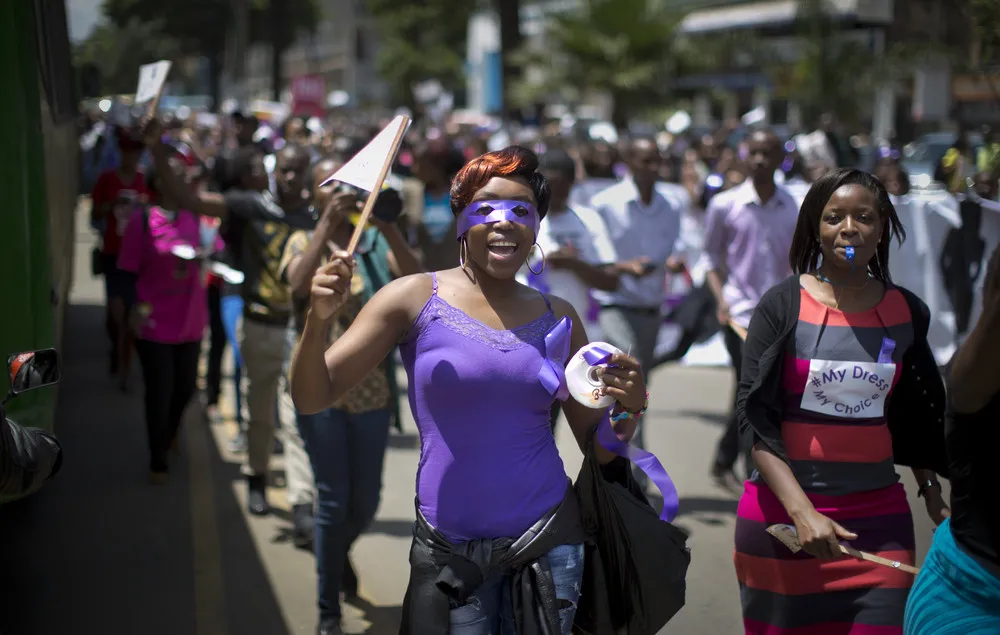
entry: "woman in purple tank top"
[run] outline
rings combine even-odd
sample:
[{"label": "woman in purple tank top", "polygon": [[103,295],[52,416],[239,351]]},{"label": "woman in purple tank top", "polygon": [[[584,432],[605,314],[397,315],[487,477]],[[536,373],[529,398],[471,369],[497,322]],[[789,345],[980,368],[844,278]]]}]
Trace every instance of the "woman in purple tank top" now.
[{"label": "woman in purple tank top", "polygon": [[[417,517],[410,557],[411,576],[404,604],[401,634],[571,633],[583,572],[583,531],[578,505],[549,427],[549,411],[555,399],[566,399],[565,364],[588,340],[579,317],[565,300],[541,294],[514,279],[534,246],[538,225],[548,208],[549,193],[534,153],[516,146],[473,159],[454,179],[450,197],[460,243],[460,266],[444,271],[401,278],[388,284],[369,301],[344,335],[326,349],[327,326],[349,293],[353,263],[349,253],[337,253],[314,277],[308,318],[292,364],[291,393],[298,411],[309,414],[326,408],[372,370],[399,344],[409,379],[409,403],[422,439],[416,486]],[[612,425],[620,439],[629,440],[648,397],[637,360],[617,354],[602,375],[606,393],[618,399],[611,411],[592,410],[569,399],[563,409],[581,448],[586,447],[594,428],[612,413]],[[609,463],[615,456],[595,443],[598,460]]]}]

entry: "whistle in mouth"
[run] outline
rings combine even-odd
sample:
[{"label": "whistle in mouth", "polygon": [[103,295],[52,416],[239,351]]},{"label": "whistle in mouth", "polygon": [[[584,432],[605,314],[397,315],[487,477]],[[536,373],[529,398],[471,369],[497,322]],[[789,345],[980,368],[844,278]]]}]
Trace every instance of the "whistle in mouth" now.
[{"label": "whistle in mouth", "polygon": [[855,255],[855,250],[853,246],[847,246],[845,249],[845,253],[847,260],[853,262]]}]

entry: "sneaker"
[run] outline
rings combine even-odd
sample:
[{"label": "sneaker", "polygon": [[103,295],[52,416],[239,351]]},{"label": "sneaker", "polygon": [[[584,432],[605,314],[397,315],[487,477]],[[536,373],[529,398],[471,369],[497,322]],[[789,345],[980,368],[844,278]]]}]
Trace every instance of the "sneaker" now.
[{"label": "sneaker", "polygon": [[239,430],[230,440],[228,444],[230,453],[239,454],[247,452],[248,444],[246,434],[243,430]]},{"label": "sneaker", "polygon": [[328,620],[322,620],[318,626],[316,632],[317,635],[344,635],[338,620],[326,619]]},{"label": "sneaker", "polygon": [[312,549],[314,533],[314,513],[312,504],[301,504],[293,506],[292,517],[293,526],[292,535],[293,543],[296,548],[310,550]]},{"label": "sneaker", "polygon": [[248,476],[248,510],[250,514],[258,516],[268,515],[270,511],[266,496],[266,476]]}]

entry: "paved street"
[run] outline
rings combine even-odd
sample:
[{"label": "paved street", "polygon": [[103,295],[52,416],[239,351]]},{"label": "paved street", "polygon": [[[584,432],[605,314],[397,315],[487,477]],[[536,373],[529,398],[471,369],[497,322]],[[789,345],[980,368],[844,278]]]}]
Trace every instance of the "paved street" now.
[{"label": "paved street", "polygon": [[[168,485],[154,488],[146,482],[147,459],[137,359],[132,394],[119,393],[107,373],[101,281],[90,277],[88,264],[91,242],[86,222],[79,222],[75,284],[64,351],[64,370],[56,431],[65,445],[65,467],[57,479],[35,498],[0,509],[0,635],[55,635],[65,633],[99,633],[106,635],[306,635],[315,632],[315,579],[312,555],[295,549],[289,541],[289,517],[283,495],[280,456],[271,501],[283,509],[267,519],[249,518],[244,511],[245,487],[239,473],[239,457],[228,455],[224,445],[234,426],[231,422],[208,426],[195,406],[188,413],[180,458]],[[669,634],[710,635],[741,632],[738,593],[732,566],[732,537],[737,494],[720,489],[708,478],[708,464],[730,400],[730,370],[714,368],[669,368],[655,373],[646,434],[649,446],[672,475],[682,496],[679,524],[690,533],[693,552],[686,606],[664,632]],[[403,434],[393,433],[386,463],[382,504],[376,522],[354,551],[365,601],[347,609],[346,631],[376,635],[395,633],[406,580],[418,442],[412,420],[406,419]],[[931,531],[910,475],[905,475],[918,527],[919,558],[926,550]],[[568,473],[576,475],[581,457],[563,423],[557,435]]]}]

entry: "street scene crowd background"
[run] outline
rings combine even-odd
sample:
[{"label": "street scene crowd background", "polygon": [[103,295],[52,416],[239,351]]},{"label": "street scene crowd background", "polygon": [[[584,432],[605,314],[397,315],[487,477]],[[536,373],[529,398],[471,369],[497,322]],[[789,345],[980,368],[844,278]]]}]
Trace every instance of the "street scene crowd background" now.
[{"label": "street scene crowd background", "polygon": [[[153,483],[166,482],[184,410],[200,386],[205,417],[218,422],[230,391],[236,426],[227,450],[245,456],[248,513],[267,515],[275,492],[268,478],[270,457],[283,454],[295,546],[318,549],[320,626],[339,616],[339,594],[356,595],[359,575],[350,560],[350,546],[376,512],[387,436],[405,408],[393,358],[338,407],[374,432],[351,452],[371,454],[374,472],[360,476],[358,519],[336,544],[335,575],[326,570],[329,520],[322,495],[339,477],[313,468],[346,460],[314,449],[340,445],[336,439],[310,439],[290,406],[286,378],[292,347],[302,328],[304,276],[296,275],[316,231],[339,244],[356,208],[357,193],[319,185],[401,111],[415,117],[392,171],[384,207],[365,234],[364,298],[394,277],[458,265],[448,187],[460,167],[477,156],[515,144],[534,150],[571,216],[550,217],[546,290],[572,301],[594,341],[605,335],[599,284],[581,270],[611,261],[653,266],[658,279],[644,298],[660,307],[646,365],[727,366],[732,346],[705,278],[712,267],[712,202],[739,200],[767,168],[798,209],[812,183],[838,168],[855,167],[875,174],[885,185],[910,238],[892,247],[890,269],[894,282],[917,293],[932,310],[928,338],[939,366],[946,366],[983,311],[982,291],[988,259],[1000,242],[999,145],[990,126],[1000,125],[1000,97],[988,97],[978,110],[953,89],[963,75],[990,86],[999,7],[969,1],[943,19],[944,4],[897,2],[882,22],[841,16],[825,2],[796,2],[792,17],[719,33],[698,30],[698,14],[728,7],[650,0],[587,0],[560,12],[532,2],[359,2],[199,2],[169,11],[143,0],[105,0],[96,25],[75,45],[80,93],[81,196],[90,197],[92,228],[101,240],[93,255],[93,275],[103,277],[107,295],[108,372],[122,391],[131,392],[133,348],[140,360]],[[139,64],[172,58],[176,68],[160,105],[164,156],[137,129],[129,107]],[[139,269],[148,235],[169,251],[175,238],[193,239],[218,266],[207,274],[198,258],[130,285],[122,274]],[[668,219],[646,243],[626,243],[644,221],[615,215],[637,197],[632,185],[643,178],[655,183],[657,212]],[[716,457],[704,461],[721,486],[731,486],[738,459],[721,438]],[[903,14],[942,16],[935,33],[904,28]],[[142,203],[199,212],[182,222]],[[351,61],[338,70],[323,70],[327,59],[345,51]],[[294,199],[302,210],[275,224],[275,204],[288,212]],[[154,325],[144,320],[152,306],[172,316]],[[333,597],[324,596],[323,576],[336,575]],[[181,344],[153,345],[165,332]],[[723,74],[744,77],[729,87],[720,83]],[[360,303],[338,328],[350,326]],[[538,289],[529,269],[520,276]]]}]

